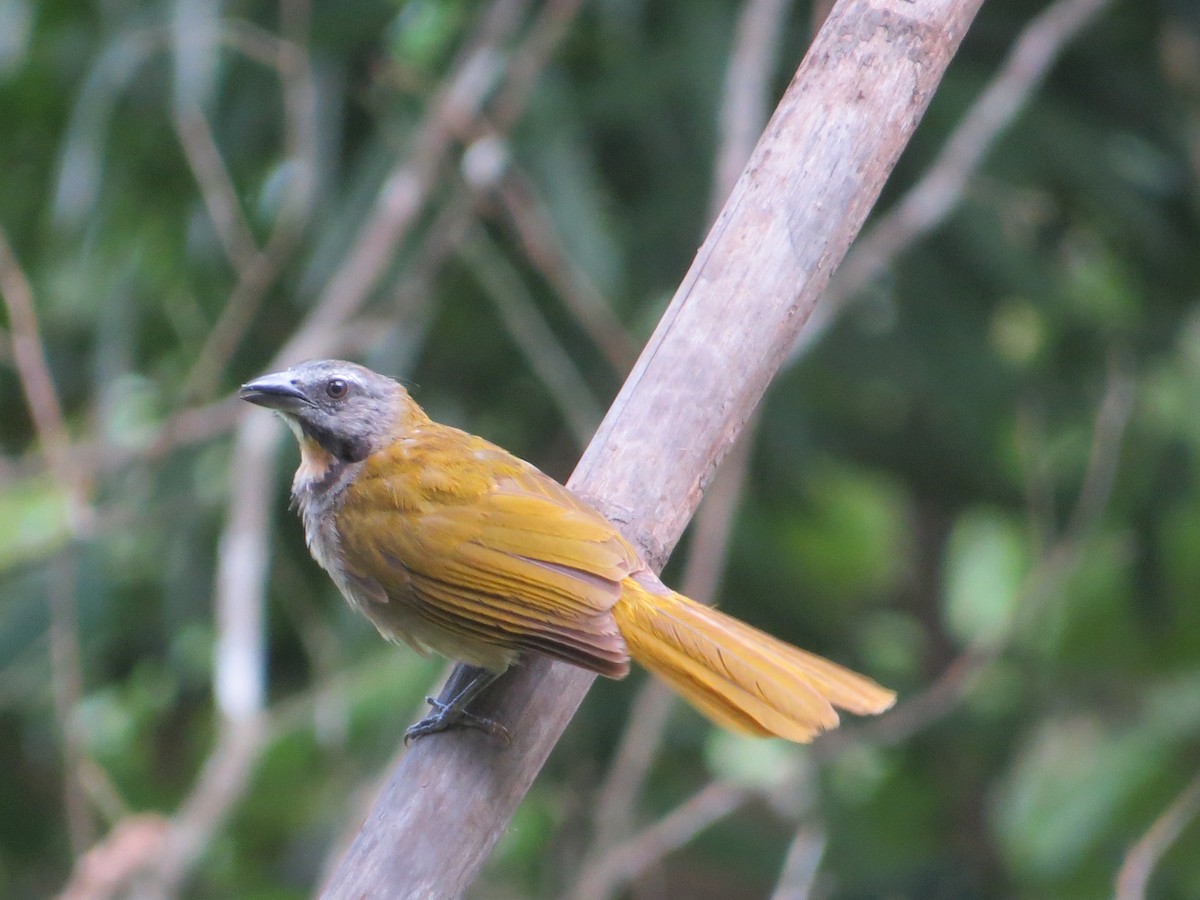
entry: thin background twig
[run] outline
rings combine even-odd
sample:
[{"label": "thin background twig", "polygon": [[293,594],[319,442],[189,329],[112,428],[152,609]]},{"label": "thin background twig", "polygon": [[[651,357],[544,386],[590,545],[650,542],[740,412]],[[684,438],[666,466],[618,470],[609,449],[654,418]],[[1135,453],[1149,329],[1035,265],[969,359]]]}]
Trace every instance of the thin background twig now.
[{"label": "thin background twig", "polygon": [[287,181],[271,230],[263,247],[257,247],[233,197],[225,199],[223,185],[230,182],[202,112],[196,103],[176,114],[177,127],[190,162],[195,155],[202,163],[210,155],[190,147],[192,129],[200,131],[200,150],[211,149],[214,160],[206,167],[191,164],[215,227],[224,205],[233,202],[235,210],[227,214],[235,221],[244,223],[225,237],[223,243],[233,248],[226,251],[237,272],[237,281],[184,382],[181,394],[186,399],[207,396],[243,338],[271,284],[278,278],[309,223],[317,195],[317,91],[306,42],[311,14],[309,0],[283,0],[279,6],[283,38],[276,38],[245,25],[234,34],[244,37],[233,46],[244,47],[251,39],[271,50],[266,62],[276,72],[283,91],[285,155],[280,165],[286,167]]},{"label": "thin background twig", "polygon": [[1026,24],[994,77],[967,110],[928,169],[892,208],[882,215],[859,237],[831,282],[824,299],[798,340],[794,359],[818,339],[838,317],[845,306],[909,248],[940,225],[961,202],[969,184],[1004,131],[1010,127],[1038,89],[1065,48],[1111,4],[1111,0],[1055,0]]},{"label": "thin background twig", "polygon": [[[269,503],[278,433],[268,417],[246,416],[236,431],[234,454],[236,459],[228,523],[220,543],[216,597],[218,637],[215,665],[215,687],[221,725],[216,745],[181,810],[173,819],[164,851],[155,862],[149,889],[170,894],[175,890],[243,790],[267,739],[263,717],[265,670],[263,627],[269,527]],[[448,146],[482,110],[495,91],[514,72],[524,80],[519,91],[510,87],[505,95],[515,118],[533,83],[527,68],[503,69],[505,46],[517,31],[529,5],[528,0],[495,0],[485,11],[443,86],[432,98],[426,118],[416,132],[410,150],[385,179],[377,201],[340,265],[297,330],[271,363],[271,367],[335,351],[347,321],[362,308],[389,271],[391,261],[429,198]],[[545,30],[532,33],[533,39],[544,40]],[[520,44],[510,52],[519,59],[523,48]]]},{"label": "thin background twig", "polygon": [[1147,831],[1128,851],[1118,873],[1115,894],[1116,900],[1142,900],[1146,897],[1151,877],[1160,860],[1192,821],[1200,814],[1200,775],[1198,775],[1155,820]]},{"label": "thin background twig", "polygon": [[528,361],[533,371],[555,399],[573,436],[580,447],[585,446],[602,417],[602,410],[582,374],[543,317],[516,269],[492,239],[480,228],[460,246],[459,254],[483,290],[491,299],[506,329]]},{"label": "thin background twig", "polygon": [[[35,310],[33,289],[19,263],[4,230],[0,228],[0,291],[9,316],[14,364],[47,466],[66,503],[69,530],[73,540],[83,537],[91,521],[90,486],[68,463],[69,434],[58,393],[47,361]],[[55,716],[63,746],[63,797],[72,850],[79,854],[94,841],[95,827],[81,775],[88,755],[74,718],[83,694],[82,657],[78,629],[77,576],[73,548],[68,548],[55,562],[46,594],[50,617],[49,643]]]}]

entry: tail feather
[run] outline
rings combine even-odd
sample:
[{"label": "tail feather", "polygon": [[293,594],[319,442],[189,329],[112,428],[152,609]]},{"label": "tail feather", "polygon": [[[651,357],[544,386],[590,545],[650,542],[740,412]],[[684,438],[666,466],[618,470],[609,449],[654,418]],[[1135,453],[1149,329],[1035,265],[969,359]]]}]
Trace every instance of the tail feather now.
[{"label": "tail feather", "polygon": [[839,723],[835,707],[859,714],[879,713],[891,706],[896,695],[865,677],[772,637],[729,616],[675,593],[651,593],[635,582],[627,581],[621,599],[612,610],[632,657],[670,685],[711,720],[731,730],[761,736],[777,736],[803,743]]}]

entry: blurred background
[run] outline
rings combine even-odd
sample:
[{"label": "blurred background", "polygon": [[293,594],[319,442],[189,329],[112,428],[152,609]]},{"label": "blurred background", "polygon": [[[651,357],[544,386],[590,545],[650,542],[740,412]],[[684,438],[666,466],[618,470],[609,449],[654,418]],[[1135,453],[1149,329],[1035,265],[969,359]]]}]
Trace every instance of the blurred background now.
[{"label": "blurred background", "polygon": [[[442,664],[384,644],[309,559],[286,494],[297,452],[278,421],[229,399],[237,386],[283,357],[345,355],[402,378],[434,417],[479,432],[564,479],[668,301],[827,8],[783,0],[408,0],[237,2],[0,0],[0,836],[0,896],[305,897],[315,889],[355,828]],[[985,4],[862,236],[673,559],[667,579],[779,636],[869,673],[902,695],[894,713],[845,725],[810,748],[731,738],[635,676],[596,684],[498,847],[473,895],[482,898],[1200,897],[1200,205],[1200,5],[1190,1],[1012,0]]]}]

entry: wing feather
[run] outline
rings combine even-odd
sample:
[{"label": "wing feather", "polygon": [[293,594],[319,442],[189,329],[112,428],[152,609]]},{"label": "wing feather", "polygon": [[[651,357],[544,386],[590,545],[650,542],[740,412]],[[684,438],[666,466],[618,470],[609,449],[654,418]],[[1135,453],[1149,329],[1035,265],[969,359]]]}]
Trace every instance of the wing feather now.
[{"label": "wing feather", "polygon": [[621,594],[621,581],[641,566],[636,554],[610,523],[540,471],[473,436],[466,454],[460,446],[453,456],[459,469],[430,475],[427,466],[438,464],[429,439],[417,447],[400,445],[369,459],[345,498],[337,522],[346,569],[353,576],[368,575],[381,585],[391,604],[401,604],[430,626],[451,633],[457,643],[474,642],[518,650],[535,650],[609,675],[622,675],[628,670],[628,653],[611,611]]}]

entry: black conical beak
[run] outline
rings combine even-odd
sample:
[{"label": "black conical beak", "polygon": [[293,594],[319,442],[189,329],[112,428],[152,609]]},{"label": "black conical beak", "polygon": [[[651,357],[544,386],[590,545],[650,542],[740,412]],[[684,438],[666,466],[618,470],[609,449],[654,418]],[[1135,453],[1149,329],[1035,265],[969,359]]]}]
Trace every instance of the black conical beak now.
[{"label": "black conical beak", "polygon": [[298,412],[305,408],[312,406],[312,402],[298,386],[291,372],[280,372],[263,376],[243,385],[238,392],[238,398],[267,408],[284,412]]}]

